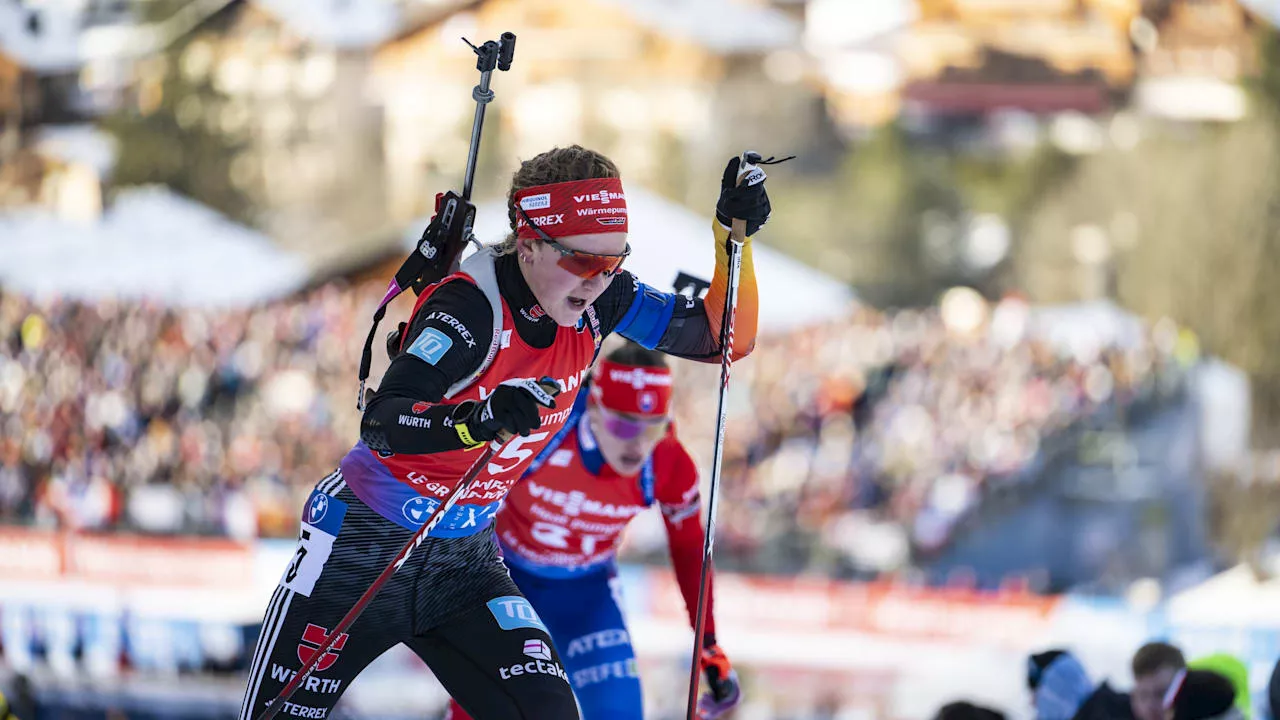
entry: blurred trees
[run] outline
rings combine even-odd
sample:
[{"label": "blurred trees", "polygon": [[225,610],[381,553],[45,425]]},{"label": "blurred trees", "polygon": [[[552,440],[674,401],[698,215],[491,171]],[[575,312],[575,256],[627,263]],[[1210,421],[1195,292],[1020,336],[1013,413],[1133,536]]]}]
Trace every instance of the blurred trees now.
[{"label": "blurred trees", "polygon": [[[1068,156],[1045,143],[1020,155],[921,143],[897,128],[884,128],[846,150],[830,174],[806,175],[786,166],[771,170],[775,213],[764,240],[853,284],[862,297],[881,306],[931,303],[942,287],[968,283],[992,296],[1012,287],[1026,291],[1036,303],[1068,302],[1104,295],[1153,320],[1166,315],[1193,330],[1204,349],[1244,369],[1252,380],[1255,441],[1262,446],[1280,446],[1280,33],[1266,26],[1260,30],[1263,74],[1249,86],[1250,115],[1241,122],[1221,125],[1162,122],[1124,114],[1102,123],[1103,147],[1092,155]],[[989,270],[966,267],[963,256],[966,224],[978,213],[994,213],[1008,223],[1013,239],[1010,260]]]},{"label": "blurred trees", "polygon": [[1085,232],[1104,239],[1100,271],[1111,275],[1117,302],[1150,318],[1169,316],[1194,330],[1205,350],[1243,368],[1251,378],[1255,442],[1268,447],[1280,442],[1280,253],[1280,53],[1275,30],[1264,30],[1264,76],[1251,88],[1249,117],[1229,126],[1144,123],[1140,142],[1131,148],[1112,146],[1084,159],[1057,191],[1045,197],[1028,223],[1017,257],[1017,278],[1038,302],[1070,301],[1079,298],[1081,274],[1091,272],[1078,261],[1080,233]]},{"label": "blurred trees", "polygon": [[966,283],[994,295],[1008,284],[1008,266],[972,267],[965,261],[970,222],[979,214],[996,214],[1015,232],[1041,200],[1073,168],[1073,160],[1046,144],[1015,156],[970,151],[952,144],[920,142],[897,126],[884,128],[849,149],[832,172],[819,177],[798,176],[786,164],[769,172],[780,179],[769,187],[775,211],[765,240],[808,263],[853,284],[861,296],[876,305],[916,305],[932,303],[943,288]]},{"label": "blurred trees", "polygon": [[[227,97],[214,86],[215,72],[187,73],[183,69],[204,60],[187,54],[195,36],[186,34],[162,52],[139,59],[134,68],[137,78],[133,96],[120,111],[106,119],[103,126],[118,140],[119,158],[113,174],[113,185],[163,184],[244,223],[252,221],[254,208],[250,198],[233,181],[233,160],[248,141],[222,129],[236,119]],[[184,0],[157,0],[142,5],[142,21],[156,24],[172,16],[176,10],[187,4]],[[216,16],[205,22],[215,25],[223,20]]]}]

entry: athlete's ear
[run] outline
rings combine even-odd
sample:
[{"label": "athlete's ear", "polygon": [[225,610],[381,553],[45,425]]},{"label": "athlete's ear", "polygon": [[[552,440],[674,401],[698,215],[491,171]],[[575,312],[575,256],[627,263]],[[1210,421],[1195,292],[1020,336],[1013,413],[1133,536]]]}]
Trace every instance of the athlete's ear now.
[{"label": "athlete's ear", "polygon": [[520,260],[525,263],[532,262],[533,258],[535,240],[531,238],[517,237],[516,242],[516,249]]}]

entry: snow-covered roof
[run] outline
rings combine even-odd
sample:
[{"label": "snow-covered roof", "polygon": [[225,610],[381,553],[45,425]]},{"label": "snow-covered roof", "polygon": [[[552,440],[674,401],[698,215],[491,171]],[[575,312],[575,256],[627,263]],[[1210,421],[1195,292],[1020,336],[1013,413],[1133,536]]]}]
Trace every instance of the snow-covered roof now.
[{"label": "snow-covered roof", "polygon": [[97,223],[86,225],[61,219],[46,211],[29,209],[0,214],[0,287],[36,295],[56,294],[81,298],[119,297],[146,298],[173,305],[241,306],[286,295],[302,286],[309,274],[303,259],[279,250],[262,234],[232,222],[211,209],[161,187],[143,187],[122,192]]},{"label": "snow-covered roof", "polygon": [[7,0],[0,3],[0,50],[12,57],[23,66],[39,72],[52,73],[74,70],[81,62],[79,43],[86,0],[46,0],[37,3]]},{"label": "snow-covered roof", "polygon": [[1243,4],[1262,18],[1274,25],[1280,25],[1280,0],[1243,0]]},{"label": "snow-covered roof", "polygon": [[852,48],[859,47],[909,25],[920,13],[915,3],[908,0],[877,0],[873,2],[850,2],[846,0],[809,0],[805,18],[804,44],[811,53],[818,55],[840,48]]},{"label": "snow-covered roof", "polygon": [[292,30],[308,40],[341,48],[362,48],[379,44],[393,37],[402,28],[403,14],[400,5],[392,0],[253,0],[261,7],[278,17]]},{"label": "snow-covered roof", "polygon": [[725,53],[736,53],[764,51],[795,45],[799,40],[800,28],[798,23],[781,11],[769,7],[748,5],[734,0],[597,0],[623,7],[640,22],[659,32],[697,42],[712,50]]},{"label": "snow-covered roof", "polygon": [[[226,5],[229,0],[199,0],[185,6],[171,17],[149,29],[129,24],[126,17],[112,17],[107,25],[90,23],[88,0],[0,0],[0,49],[26,67],[45,73],[73,71],[91,56],[137,54],[147,48],[152,52],[186,33]],[[291,30],[308,41],[340,48],[361,48],[376,45],[393,37],[410,22],[430,11],[443,12],[459,2],[453,0],[253,0],[262,8],[276,17]],[[38,23],[39,32],[31,32],[32,17]]]},{"label": "snow-covered roof", "polygon": [[62,126],[44,126],[38,129],[35,147],[37,152],[70,163],[81,163],[93,168],[100,178],[105,178],[115,165],[118,149],[114,137],[90,124]]},{"label": "snow-covered roof", "polygon": [[[706,280],[711,280],[715,262],[710,213],[701,214],[642,188],[628,185],[629,235],[632,251],[624,266],[647,283],[662,290],[670,291],[679,271]],[[839,317],[847,313],[855,295],[847,285],[760,242],[753,242],[753,258],[760,302],[759,325],[763,332],[779,332]],[[494,199],[477,205],[476,232],[482,243],[498,242],[509,230],[504,199]],[[414,248],[428,220],[423,218],[406,229],[405,248]]]}]

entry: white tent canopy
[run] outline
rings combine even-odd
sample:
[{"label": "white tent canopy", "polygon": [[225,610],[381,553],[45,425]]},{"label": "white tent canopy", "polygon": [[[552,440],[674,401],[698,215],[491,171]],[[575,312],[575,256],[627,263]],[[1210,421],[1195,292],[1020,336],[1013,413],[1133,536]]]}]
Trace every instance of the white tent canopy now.
[{"label": "white tent canopy", "polygon": [[34,295],[59,295],[83,299],[114,298],[146,298],[168,305],[243,306],[284,296],[304,285],[309,272],[303,259],[276,248],[265,235],[237,224],[213,210],[161,187],[151,186],[123,191],[97,222],[81,225],[39,208],[0,214],[0,287]]},{"label": "white tent canopy", "polygon": [[[647,283],[663,290],[670,290],[680,271],[708,281],[715,270],[710,213],[702,215],[644,189],[627,187],[632,254],[624,266]],[[762,243],[753,243],[753,256],[760,298],[760,328],[762,332],[781,332],[841,316],[847,312],[854,296],[847,285],[815,269],[809,267]],[[503,199],[478,203],[476,233],[481,242],[498,242],[510,229]],[[406,246],[413,247],[426,223],[425,219],[413,224],[406,234]]]}]

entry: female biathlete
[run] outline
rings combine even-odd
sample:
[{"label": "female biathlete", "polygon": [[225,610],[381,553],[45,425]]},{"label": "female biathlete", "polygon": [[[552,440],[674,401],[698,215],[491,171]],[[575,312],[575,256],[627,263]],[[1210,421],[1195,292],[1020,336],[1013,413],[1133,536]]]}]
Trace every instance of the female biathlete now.
[{"label": "female biathlete", "polygon": [[[752,236],[769,217],[769,202],[763,183],[736,185],[737,157],[726,168],[713,226],[718,263],[705,301],[657,291],[621,268],[628,253],[626,201],[616,165],[601,154],[574,146],[550,150],[521,164],[507,196],[512,235],[464,261],[460,272],[426,289],[418,299],[400,347],[362,417],[361,438],[334,473],[319,482],[305,504],[297,549],[265,613],[241,710],[241,720],[251,720],[270,703],[374,579],[459,482],[484,446],[505,431],[516,435],[494,455],[468,489],[343,636],[339,637],[282,712],[283,717],[325,718],[348,685],[368,663],[394,645],[403,642],[427,663],[446,690],[477,720],[579,717],[569,680],[544,623],[513,582],[501,560],[491,520],[509,488],[567,420],[578,390],[605,336],[615,332],[644,346],[685,358],[714,362],[719,358],[720,323],[727,289],[728,226],[741,218]],[[733,355],[743,357],[754,345],[758,313],[750,241],[744,247]],[[536,383],[542,376],[557,379],[563,394],[554,398]]]}]

